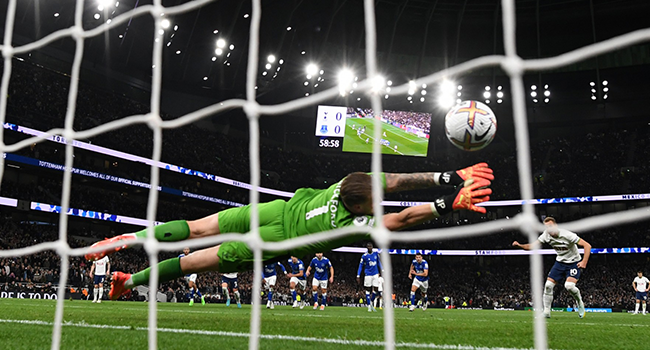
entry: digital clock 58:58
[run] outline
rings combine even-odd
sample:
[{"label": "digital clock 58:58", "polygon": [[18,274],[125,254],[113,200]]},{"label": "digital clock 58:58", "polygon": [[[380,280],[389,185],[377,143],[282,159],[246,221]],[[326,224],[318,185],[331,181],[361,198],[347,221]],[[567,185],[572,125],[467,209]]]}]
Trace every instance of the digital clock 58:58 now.
[{"label": "digital clock 58:58", "polygon": [[326,148],[338,148],[340,147],[340,143],[341,141],[337,139],[328,139],[324,138],[319,140],[319,147]]}]

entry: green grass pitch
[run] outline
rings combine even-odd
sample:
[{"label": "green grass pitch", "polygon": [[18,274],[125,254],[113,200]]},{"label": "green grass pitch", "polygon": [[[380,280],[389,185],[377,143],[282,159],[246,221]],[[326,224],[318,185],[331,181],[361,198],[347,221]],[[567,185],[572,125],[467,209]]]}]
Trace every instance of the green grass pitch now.
[{"label": "green grass pitch", "polygon": [[[524,311],[459,310],[434,309],[409,311],[399,307],[395,312],[397,349],[437,348],[442,349],[473,349],[478,346],[488,350],[500,348],[533,348],[533,313]],[[262,309],[260,349],[381,349],[383,345],[383,311],[368,313],[366,308],[330,307],[320,312],[307,307],[303,310],[277,305],[274,310]],[[158,303],[158,349],[247,349],[251,306],[247,305],[240,309],[219,304],[195,305],[191,308],[186,304]],[[89,301],[66,301],[61,349],[147,349],[147,304],[132,302],[108,302],[94,304]],[[576,313],[556,313],[548,320],[549,347],[553,349],[645,349],[650,343],[650,316],[634,315],[619,313],[588,313],[584,319],[579,319]],[[49,349],[55,309],[55,300],[0,299],[0,349]]]},{"label": "green grass pitch", "polygon": [[[387,123],[382,123],[382,132],[386,132],[386,137],[382,137],[390,142],[390,148],[386,146],[381,147],[382,153],[386,154],[418,156],[426,157],[428,146],[428,139],[422,138]],[[374,119],[354,118],[347,118],[346,123],[346,127],[342,151],[347,152],[372,153],[372,149],[374,141]],[[360,136],[357,135],[357,131],[352,128],[353,124],[356,128],[366,126],[365,133]],[[398,146],[397,150],[393,150],[395,145]],[[366,139],[370,140],[366,144]]]}]

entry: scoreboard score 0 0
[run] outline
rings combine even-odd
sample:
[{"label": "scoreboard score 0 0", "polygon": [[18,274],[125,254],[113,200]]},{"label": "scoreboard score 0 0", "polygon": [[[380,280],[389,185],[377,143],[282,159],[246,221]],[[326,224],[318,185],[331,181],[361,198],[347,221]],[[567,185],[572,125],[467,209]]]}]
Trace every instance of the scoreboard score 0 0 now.
[{"label": "scoreboard score 0 0", "polygon": [[316,136],[325,137],[344,137],[345,131],[347,107],[335,106],[329,106],[319,105],[318,107],[316,128],[315,133]]}]

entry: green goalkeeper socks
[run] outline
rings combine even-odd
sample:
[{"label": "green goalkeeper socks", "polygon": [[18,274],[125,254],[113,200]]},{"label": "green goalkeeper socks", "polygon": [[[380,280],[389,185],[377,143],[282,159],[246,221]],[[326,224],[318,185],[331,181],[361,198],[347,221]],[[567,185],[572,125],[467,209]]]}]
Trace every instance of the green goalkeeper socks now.
[{"label": "green goalkeeper socks", "polygon": [[[190,230],[186,220],[178,220],[162,224],[154,227],[154,235],[156,240],[166,242],[171,242],[184,240],[189,238],[190,234]],[[134,233],[135,236],[139,238],[147,238],[147,230],[145,229]]]},{"label": "green goalkeeper socks", "polygon": [[[159,272],[159,283],[163,283],[183,276],[184,274],[181,269],[180,264],[180,257],[168,259],[163,261],[158,264]],[[131,276],[132,280],[134,286],[144,285],[149,283],[150,273],[151,267],[136,273]]]}]

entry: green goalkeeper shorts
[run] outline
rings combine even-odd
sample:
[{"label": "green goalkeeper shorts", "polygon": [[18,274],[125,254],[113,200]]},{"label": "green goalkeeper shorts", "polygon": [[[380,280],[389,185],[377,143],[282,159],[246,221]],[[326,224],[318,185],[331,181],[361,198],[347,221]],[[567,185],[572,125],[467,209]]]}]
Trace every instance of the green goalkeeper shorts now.
[{"label": "green goalkeeper shorts", "polygon": [[[287,239],[284,232],[284,211],[286,202],[282,200],[276,200],[268,203],[262,203],[258,204],[260,232],[263,241],[268,242],[272,242],[281,241]],[[232,241],[222,243],[217,254],[219,258],[219,267],[218,271],[223,273],[247,271],[253,269],[254,257],[253,251],[243,242]],[[227,209],[218,213],[218,217],[219,229],[221,234],[230,233],[246,233],[250,231],[250,217],[251,205]],[[288,251],[263,251],[263,262],[284,255],[288,255]]]}]

